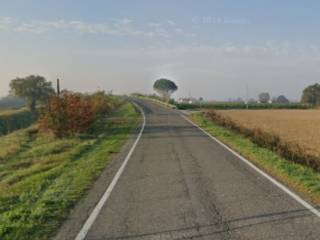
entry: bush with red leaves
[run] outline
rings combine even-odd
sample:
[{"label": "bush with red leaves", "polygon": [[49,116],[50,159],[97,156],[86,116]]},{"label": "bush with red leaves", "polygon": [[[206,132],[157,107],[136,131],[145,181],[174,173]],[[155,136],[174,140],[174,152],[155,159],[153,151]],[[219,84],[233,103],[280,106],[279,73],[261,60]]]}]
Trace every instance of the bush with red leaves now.
[{"label": "bush with red leaves", "polygon": [[59,138],[67,136],[73,136],[79,133],[83,133],[87,132],[96,120],[98,115],[108,113],[112,108],[112,102],[110,98],[102,92],[91,95],[85,95],[74,93],[68,91],[64,91],[58,96],[56,95],[50,98],[47,107],[43,111],[42,115],[39,120],[39,128],[44,131],[50,132]]}]

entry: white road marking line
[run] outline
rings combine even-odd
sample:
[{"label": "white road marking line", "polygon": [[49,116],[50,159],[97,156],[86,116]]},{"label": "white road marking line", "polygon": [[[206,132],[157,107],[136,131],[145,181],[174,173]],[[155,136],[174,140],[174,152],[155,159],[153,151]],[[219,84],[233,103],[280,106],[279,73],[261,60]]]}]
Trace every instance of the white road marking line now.
[{"label": "white road marking line", "polygon": [[75,240],[84,240],[99,214],[105,204],[109,198],[113,190],[117,183],[134,151],[141,137],[145,127],[146,123],[146,119],[145,114],[142,108],[136,104],[134,103],[135,106],[139,109],[142,114],[143,118],[143,123],[137,138],[136,139],[125,159],[120,168],[114,177],[112,181],[94,209],[80,231],[79,232],[76,237]]},{"label": "white road marking line", "polygon": [[220,145],[225,148],[233,154],[260,174],[271,182],[290,196],[302,205],[308,210],[318,217],[320,218],[320,213],[317,209],[307,202],[300,197],[285,186],[275,179],[257,167],[255,165],[225,144],[216,138],[199,126],[193,122],[185,116],[181,114],[180,115],[180,116],[199,129],[208,136]]}]

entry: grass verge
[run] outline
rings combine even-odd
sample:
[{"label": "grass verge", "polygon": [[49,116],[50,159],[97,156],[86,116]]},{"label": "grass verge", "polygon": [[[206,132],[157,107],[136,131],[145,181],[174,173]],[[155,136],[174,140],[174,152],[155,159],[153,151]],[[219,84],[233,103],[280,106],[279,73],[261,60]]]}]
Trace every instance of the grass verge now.
[{"label": "grass verge", "polygon": [[113,155],[120,149],[130,133],[138,124],[139,114],[131,104],[127,102],[109,117],[101,120],[96,124],[94,133],[89,135],[63,139],[54,139],[38,133],[36,126],[21,130],[0,138],[0,239],[6,240],[43,239],[48,239],[53,232],[59,227],[71,209],[105,168]]},{"label": "grass verge", "polygon": [[219,139],[226,144],[264,170],[282,182],[303,195],[308,199],[317,204],[320,204],[320,173],[308,167],[289,161],[270,150],[259,146],[251,141],[243,135],[236,133],[217,124],[209,120],[201,113],[195,113],[191,115],[191,120],[208,132]]}]

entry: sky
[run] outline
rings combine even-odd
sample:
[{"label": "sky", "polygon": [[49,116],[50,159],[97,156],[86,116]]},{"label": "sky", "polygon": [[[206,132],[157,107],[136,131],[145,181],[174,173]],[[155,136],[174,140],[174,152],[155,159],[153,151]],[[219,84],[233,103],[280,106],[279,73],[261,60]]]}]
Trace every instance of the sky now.
[{"label": "sky", "polygon": [[250,98],[255,97],[261,92],[268,91],[273,97],[283,94],[292,100],[299,100],[304,87],[320,81],[320,1],[280,0],[245,0],[239,1],[197,0],[89,0],[50,0],[0,0],[0,97],[8,93],[10,80],[32,74],[41,75],[51,82],[60,77],[62,87],[75,91],[90,92],[102,89],[119,93],[130,93],[134,92],[151,93],[153,82],[159,78],[168,78],[176,82],[179,89],[173,97],[203,97],[208,100],[223,100],[240,97],[245,98],[247,87]]}]

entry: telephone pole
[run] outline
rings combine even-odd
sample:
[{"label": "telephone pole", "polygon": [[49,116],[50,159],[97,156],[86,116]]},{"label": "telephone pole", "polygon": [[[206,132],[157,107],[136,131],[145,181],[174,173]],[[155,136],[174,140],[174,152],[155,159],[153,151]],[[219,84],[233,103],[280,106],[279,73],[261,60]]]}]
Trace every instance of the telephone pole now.
[{"label": "telephone pole", "polygon": [[56,81],[57,89],[57,95],[60,96],[60,80],[61,79],[57,78],[57,83]]},{"label": "telephone pole", "polygon": [[246,84],[246,108],[249,109],[249,93],[248,84]]}]

